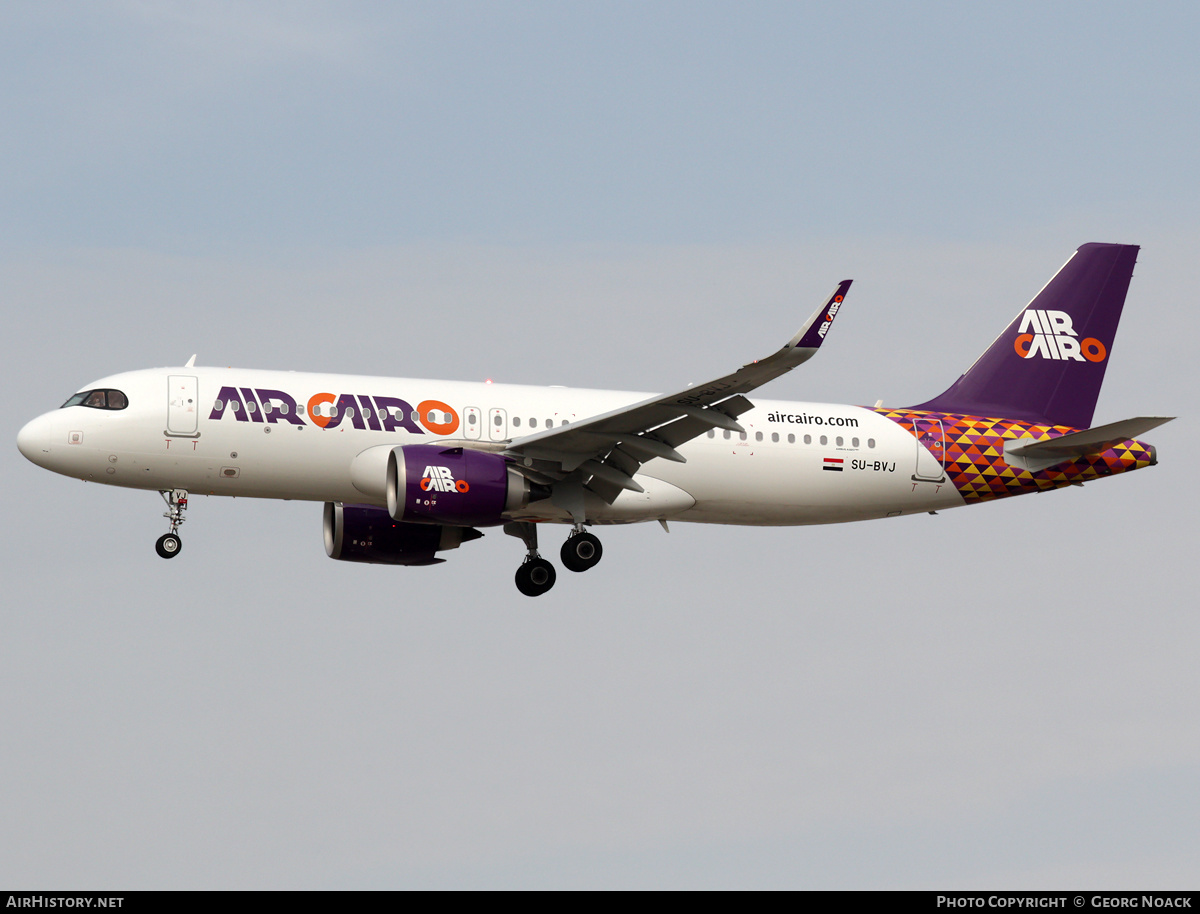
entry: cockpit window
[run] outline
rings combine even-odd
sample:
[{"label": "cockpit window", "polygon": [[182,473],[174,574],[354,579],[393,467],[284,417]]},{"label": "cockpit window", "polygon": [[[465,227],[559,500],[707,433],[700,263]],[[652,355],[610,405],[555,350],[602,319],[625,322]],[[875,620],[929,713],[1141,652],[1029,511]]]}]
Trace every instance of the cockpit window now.
[{"label": "cockpit window", "polygon": [[80,405],[98,409],[119,410],[127,408],[128,402],[125,394],[119,390],[109,389],[100,389],[77,393],[69,398],[62,406],[62,408]]}]

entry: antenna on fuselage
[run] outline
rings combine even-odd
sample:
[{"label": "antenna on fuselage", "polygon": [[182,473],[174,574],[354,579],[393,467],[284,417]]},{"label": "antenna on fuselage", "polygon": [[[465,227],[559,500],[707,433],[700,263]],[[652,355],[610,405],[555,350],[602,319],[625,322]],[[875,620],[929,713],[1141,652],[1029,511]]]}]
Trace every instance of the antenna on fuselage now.
[{"label": "antenna on fuselage", "polygon": [[194,367],[195,359],[196,361],[197,354],[193,354],[185,364],[184,367],[186,368],[190,368]]}]

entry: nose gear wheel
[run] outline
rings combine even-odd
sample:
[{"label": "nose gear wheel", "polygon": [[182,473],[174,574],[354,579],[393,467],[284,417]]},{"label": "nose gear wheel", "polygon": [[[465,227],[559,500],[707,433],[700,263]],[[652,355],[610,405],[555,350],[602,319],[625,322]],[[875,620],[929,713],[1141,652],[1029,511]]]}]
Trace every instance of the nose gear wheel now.
[{"label": "nose gear wheel", "polygon": [[188,491],[181,489],[159,491],[168,508],[163,516],[169,520],[169,532],[158,539],[155,546],[157,554],[163,558],[172,558],[178,554],[182,547],[181,538],[177,535],[178,528],[185,520],[184,514],[188,503]]},{"label": "nose gear wheel", "polygon": [[172,558],[180,552],[181,548],[181,539],[176,534],[168,533],[163,535],[157,540],[155,548],[159,556],[163,558]]}]

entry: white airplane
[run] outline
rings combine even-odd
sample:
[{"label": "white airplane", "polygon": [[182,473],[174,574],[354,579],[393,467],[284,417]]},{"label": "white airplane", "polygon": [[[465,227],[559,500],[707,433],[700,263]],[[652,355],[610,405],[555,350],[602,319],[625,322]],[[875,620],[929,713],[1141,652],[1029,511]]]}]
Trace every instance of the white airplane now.
[{"label": "white airplane", "polygon": [[161,492],[170,529],[155,545],[164,559],[180,554],[179,530],[190,494],[324,501],[324,539],[329,557],[348,561],[414,565],[441,563],[438,554],[481,536],[478,527],[498,526],[523,540],[528,552],[515,577],[525,595],[541,595],[555,584],[555,569],[538,551],[538,525],[552,522],[572,527],[560,553],[564,567],[583,572],[601,560],[601,542],[587,527],[650,521],[761,525],[837,523],[937,511],[1011,495],[1053,489],[1156,464],[1156,449],[1134,438],[1170,419],[1137,418],[1089,428],[1137,254],[1135,245],[1087,244],[1078,251],[965,374],[940,397],[909,408],[892,408],[772,401],[746,395],[811,358],[823,342],[852,283],[844,281],[783,349],[725,376],[664,396],[611,391],[200,367],[146,369],[115,375],[88,384],[58,409],[31,420],[18,434],[18,449],[35,464],[73,478]]}]

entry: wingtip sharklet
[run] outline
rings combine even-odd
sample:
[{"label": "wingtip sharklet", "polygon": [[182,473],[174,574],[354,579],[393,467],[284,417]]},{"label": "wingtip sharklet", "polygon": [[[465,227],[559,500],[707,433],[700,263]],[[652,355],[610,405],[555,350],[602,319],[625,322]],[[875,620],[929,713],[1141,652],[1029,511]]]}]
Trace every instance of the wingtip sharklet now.
[{"label": "wingtip sharklet", "polygon": [[841,281],[827,300],[810,318],[790,342],[787,348],[806,348],[815,350],[821,345],[841,306],[853,280],[847,279]]}]

